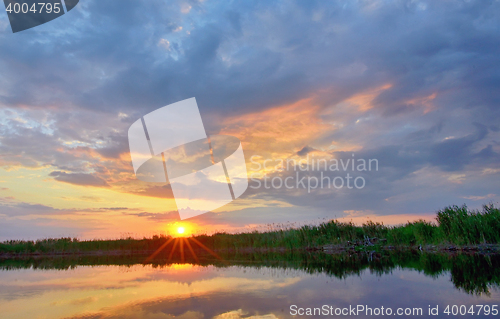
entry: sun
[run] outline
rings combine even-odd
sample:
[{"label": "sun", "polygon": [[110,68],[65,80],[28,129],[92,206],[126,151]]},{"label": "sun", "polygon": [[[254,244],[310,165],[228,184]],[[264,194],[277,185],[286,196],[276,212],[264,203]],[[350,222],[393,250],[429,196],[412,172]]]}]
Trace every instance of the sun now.
[{"label": "sun", "polygon": [[188,237],[194,234],[196,229],[196,225],[192,223],[183,221],[181,222],[174,222],[166,225],[166,231],[168,235],[175,238],[184,237]]}]

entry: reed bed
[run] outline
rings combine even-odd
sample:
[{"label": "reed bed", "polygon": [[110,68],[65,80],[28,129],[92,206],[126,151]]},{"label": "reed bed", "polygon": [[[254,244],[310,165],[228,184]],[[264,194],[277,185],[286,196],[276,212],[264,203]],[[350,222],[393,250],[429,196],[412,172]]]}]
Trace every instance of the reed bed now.
[{"label": "reed bed", "polygon": [[[349,222],[340,222],[336,220],[332,220],[316,225],[307,225],[299,227],[285,227],[281,225],[270,225],[263,231],[256,231],[233,234],[221,232],[210,235],[197,235],[193,237],[210,249],[219,250],[232,250],[268,248],[296,249],[361,241],[371,238],[383,239],[386,245],[407,246],[433,244],[475,245],[484,244],[500,244],[500,210],[492,204],[482,206],[482,210],[470,210],[466,205],[460,206],[450,206],[438,211],[435,222],[420,220],[396,226],[387,226],[383,224],[369,221],[359,226]],[[20,240],[11,240],[0,243],[0,253],[22,254],[79,253],[98,251],[111,251],[144,252],[156,250],[166,243],[172,237],[164,235],[156,235],[150,238],[135,239],[131,238],[112,240],[81,240],[74,238],[43,239],[34,241]]]}]

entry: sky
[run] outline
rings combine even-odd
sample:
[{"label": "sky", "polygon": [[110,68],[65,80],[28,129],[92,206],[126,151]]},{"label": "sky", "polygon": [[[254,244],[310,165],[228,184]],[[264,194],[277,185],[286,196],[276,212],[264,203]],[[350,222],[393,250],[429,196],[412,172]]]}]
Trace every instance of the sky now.
[{"label": "sky", "polygon": [[[169,232],[178,224],[186,225],[191,232],[262,230],[335,219],[360,223],[369,219],[393,225],[421,218],[432,221],[437,210],[450,205],[467,205],[474,209],[500,200],[500,5],[500,1],[243,1],[81,0],[77,7],[61,17],[37,27],[13,34],[5,12],[0,12],[0,240],[55,237],[102,238],[138,237]],[[247,163],[249,187],[240,198],[214,211],[181,222],[169,185],[138,181],[132,167],[127,136],[129,126],[144,115],[163,106],[195,96],[208,135],[227,134],[240,138]],[[311,159],[336,160],[377,160],[377,169],[347,171],[284,169],[278,163],[292,159],[312,168]],[[363,187],[309,188],[296,184],[299,179],[344,178],[347,173],[364,179]],[[264,178],[282,180],[290,176],[294,187],[264,187]]]}]

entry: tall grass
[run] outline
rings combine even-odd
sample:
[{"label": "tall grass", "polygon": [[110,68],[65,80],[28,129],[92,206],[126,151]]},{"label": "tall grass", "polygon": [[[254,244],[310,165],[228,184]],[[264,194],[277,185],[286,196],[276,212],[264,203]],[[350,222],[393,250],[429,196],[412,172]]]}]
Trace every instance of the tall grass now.
[{"label": "tall grass", "polygon": [[307,225],[299,228],[271,230],[272,231],[235,234],[219,233],[209,236],[198,236],[199,240],[212,247],[220,249],[236,249],[248,247],[256,248],[279,247],[292,249],[302,247],[315,247],[328,244],[341,244],[349,242],[363,242],[367,237],[371,238],[386,239],[386,245],[452,244],[461,245],[489,243],[500,243],[500,210],[491,205],[484,205],[481,211],[469,210],[466,205],[460,206],[449,206],[437,212],[436,223],[432,223],[424,220],[409,222],[403,225],[390,227],[382,224],[369,221],[358,227],[351,222],[340,222],[334,219],[316,226]]},{"label": "tall grass", "polygon": [[39,253],[43,254],[60,253],[75,253],[101,251],[119,251],[136,252],[156,250],[164,244],[171,237],[165,236],[158,236],[156,235],[151,238],[136,239],[130,238],[114,240],[97,240],[81,241],[76,238],[66,238],[52,239],[52,238],[33,241],[14,240],[6,241],[0,244],[0,253]]},{"label": "tall grass", "polygon": [[461,207],[455,206],[451,206],[437,212],[437,220],[441,230],[446,238],[450,238],[454,243],[459,244],[500,243],[500,210],[491,205],[484,205],[482,211],[469,211],[465,205]]},{"label": "tall grass", "polygon": [[[482,210],[469,210],[466,205],[460,206],[449,206],[437,212],[436,223],[420,220],[392,227],[370,221],[358,226],[350,222],[341,222],[333,220],[317,225],[308,225],[297,228],[284,228],[279,226],[275,229],[271,228],[264,232],[255,232],[234,234],[221,233],[194,236],[197,240],[212,249],[227,250],[237,250],[252,248],[277,248],[292,249],[308,247],[316,247],[328,244],[340,244],[365,241],[367,237],[372,238],[385,239],[384,244],[406,246],[410,245],[439,244],[473,245],[487,243],[500,243],[500,210],[491,204],[483,206]],[[80,241],[74,238],[48,239],[33,241],[6,241],[0,244],[0,253],[39,253],[43,254],[52,253],[73,253],[95,251],[120,251],[135,252],[156,250],[169,240],[169,236],[153,236],[152,238],[134,239]]]}]

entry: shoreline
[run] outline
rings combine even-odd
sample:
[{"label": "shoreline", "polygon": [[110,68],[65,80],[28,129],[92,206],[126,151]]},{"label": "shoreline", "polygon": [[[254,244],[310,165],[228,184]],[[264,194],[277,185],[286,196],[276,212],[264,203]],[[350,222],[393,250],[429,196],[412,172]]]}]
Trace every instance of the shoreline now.
[{"label": "shoreline", "polygon": [[[214,253],[230,253],[253,254],[300,252],[333,254],[356,253],[391,252],[409,252],[411,251],[416,252],[440,254],[451,254],[455,253],[487,255],[492,254],[500,254],[500,244],[463,245],[465,246],[451,245],[400,245],[396,246],[390,245],[368,245],[364,246],[349,244],[339,244],[335,245],[325,245],[317,247],[304,247],[291,249],[283,247],[261,248],[244,247],[239,249],[232,248],[226,249],[215,249]],[[108,257],[118,256],[122,257],[129,256],[148,256],[154,254],[157,250],[97,250],[93,251],[67,251],[43,253],[39,252],[26,253],[0,253],[0,259],[6,260],[11,259],[40,258],[77,257]],[[165,250],[165,252],[170,252],[170,250]]]},{"label": "shoreline", "polygon": [[407,251],[434,252],[448,253],[460,251],[466,253],[489,254],[500,252],[500,209],[491,204],[484,205],[482,210],[469,210],[466,205],[460,207],[455,205],[444,208],[436,213],[436,223],[419,220],[396,226],[387,226],[369,220],[361,225],[356,225],[351,222],[340,222],[334,219],[317,225],[306,225],[296,228],[284,228],[280,225],[272,226],[265,232],[230,233],[220,232],[209,235],[205,234],[193,235],[189,237],[175,237],[168,235],[155,235],[150,238],[134,238],[82,240],[75,238],[49,238],[38,240],[8,240],[0,243],[0,259],[45,256],[102,256],[151,255],[151,259],[161,252],[170,252],[170,256],[174,255],[199,254],[234,253],[256,253],[314,251],[322,251],[328,254],[333,254],[346,252]]}]

